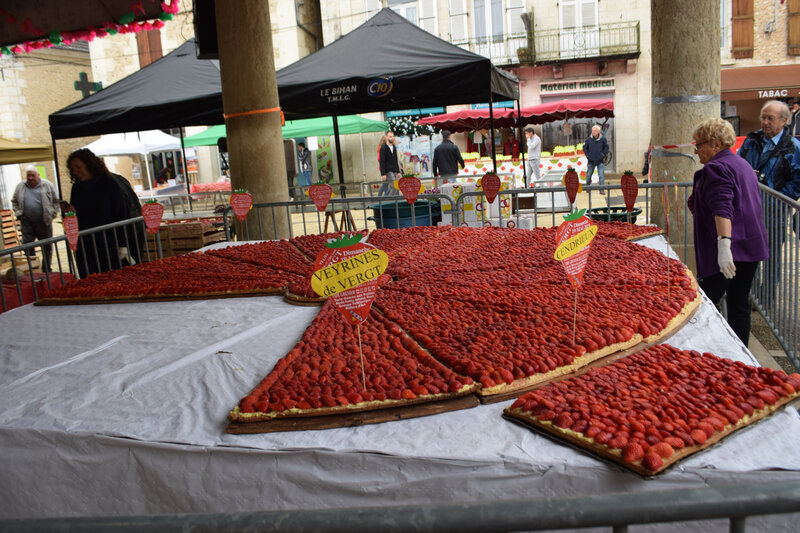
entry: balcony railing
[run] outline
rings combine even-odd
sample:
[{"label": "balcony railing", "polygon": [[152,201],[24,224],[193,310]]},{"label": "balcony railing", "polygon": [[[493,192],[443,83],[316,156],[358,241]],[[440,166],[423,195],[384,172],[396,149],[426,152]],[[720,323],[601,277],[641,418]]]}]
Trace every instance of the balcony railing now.
[{"label": "balcony railing", "polygon": [[640,52],[640,42],[639,21],[633,21],[607,24],[592,27],[572,28],[553,30],[535,31],[533,37],[534,50],[532,59],[536,64],[540,64],[588,59],[598,59],[630,56],[635,58]]},{"label": "balcony railing", "polygon": [[458,41],[453,41],[453,44],[477,54],[487,57],[496,65],[505,65],[519,63],[518,54],[519,49],[528,47],[528,36],[524,33],[501,35]]},{"label": "balcony railing", "polygon": [[590,59],[596,59],[626,57],[636,57],[640,52],[640,42],[639,21],[632,21],[589,27],[535,31],[532,37],[532,49],[531,42],[525,33],[502,35],[452,42],[458,46],[489,58],[495,65],[522,64],[542,64]]}]

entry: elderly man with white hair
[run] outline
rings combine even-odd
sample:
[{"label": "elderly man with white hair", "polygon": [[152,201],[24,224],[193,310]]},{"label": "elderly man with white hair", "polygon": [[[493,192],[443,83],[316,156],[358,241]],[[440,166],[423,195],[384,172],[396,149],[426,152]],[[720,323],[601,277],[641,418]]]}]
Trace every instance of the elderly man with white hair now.
[{"label": "elderly man with white hair", "polygon": [[[18,184],[13,194],[12,203],[13,211],[20,222],[23,244],[33,242],[38,239],[52,238],[52,221],[58,214],[60,210],[60,204],[56,187],[47,180],[42,180],[36,167],[31,165],[25,168],[26,179]],[[45,273],[50,271],[50,263],[52,255],[52,244],[43,245],[43,256],[42,269]]]}]

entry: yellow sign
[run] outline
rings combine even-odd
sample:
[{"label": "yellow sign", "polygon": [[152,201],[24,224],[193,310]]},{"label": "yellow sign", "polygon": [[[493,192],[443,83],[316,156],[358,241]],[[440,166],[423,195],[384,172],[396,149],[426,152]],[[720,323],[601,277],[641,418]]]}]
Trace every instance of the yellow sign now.
[{"label": "yellow sign", "polygon": [[315,271],[311,279],[311,287],[318,294],[325,296],[331,296],[340,292],[352,289],[362,284],[378,278],[387,268],[389,259],[387,254],[383,251],[378,249],[369,249],[369,250],[340,262],[334,263]]},{"label": "yellow sign", "polygon": [[557,247],[554,256],[555,259],[561,261],[574,255],[587,246],[588,246],[595,236],[598,230],[598,225],[591,225],[582,231],[566,240]]}]

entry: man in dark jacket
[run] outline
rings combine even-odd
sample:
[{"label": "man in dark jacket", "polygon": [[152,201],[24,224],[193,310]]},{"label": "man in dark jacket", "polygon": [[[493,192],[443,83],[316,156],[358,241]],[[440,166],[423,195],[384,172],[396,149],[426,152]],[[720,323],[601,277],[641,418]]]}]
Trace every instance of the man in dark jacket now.
[{"label": "man in dark jacket", "polygon": [[[792,137],[787,126],[790,116],[789,107],[783,102],[772,100],[764,104],[760,114],[762,129],[748,134],[744,142],[737,153],[746,160],[755,171],[760,182],[794,200],[800,199],[800,141]],[[762,271],[762,290],[761,297],[765,299],[765,304],[770,305],[775,295],[776,287],[781,275],[781,251],[786,235],[787,220],[781,207],[781,203],[777,198],[769,197],[763,203],[768,233],[770,237],[770,255]],[[799,220],[796,214],[794,220]]]},{"label": "man in dark jacket", "polygon": [[378,194],[379,196],[390,195],[400,193],[394,187],[394,181],[400,177],[399,175],[401,171],[398,161],[397,150],[395,144],[395,138],[394,134],[391,130],[386,132],[386,143],[381,146],[379,157],[379,165],[381,176],[383,183],[380,188]]},{"label": "man in dark jacket", "polygon": [[609,146],[605,137],[601,135],[601,127],[595,124],[592,128],[592,134],[588,137],[583,146],[583,151],[586,158],[587,158],[586,185],[591,185],[592,176],[595,169],[597,169],[600,186],[604,184],[604,159],[609,150]]},{"label": "man in dark jacket", "polygon": [[450,139],[451,132],[447,130],[441,131],[442,139],[442,143],[436,147],[433,154],[432,171],[434,177],[441,176],[443,183],[454,182],[458,172],[458,167],[464,168],[465,164],[458,148]]}]

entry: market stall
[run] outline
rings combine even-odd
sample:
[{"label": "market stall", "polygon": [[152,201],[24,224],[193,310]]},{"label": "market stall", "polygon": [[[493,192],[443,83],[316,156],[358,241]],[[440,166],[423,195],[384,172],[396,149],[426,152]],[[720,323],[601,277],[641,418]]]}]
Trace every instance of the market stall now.
[{"label": "market stall", "polygon": [[[800,418],[794,409],[784,409],[768,419],[683,462],[659,478],[647,480],[500,418],[507,401],[433,416],[351,428],[244,435],[225,434],[226,414],[259,377],[292,347],[319,308],[286,305],[280,297],[253,298],[66,307],[23,307],[0,316],[2,329],[17,332],[15,344],[4,346],[0,366],[0,443],[5,451],[0,459],[0,515],[7,517],[149,514],[184,512],[220,512],[377,506],[404,503],[445,503],[646,491],[800,479]],[[706,299],[690,322],[669,339],[670,344],[757,364]],[[748,526],[764,531],[788,530],[796,515],[748,522]],[[641,242],[665,250],[666,241],[659,236]],[[49,323],[48,335],[36,334],[35,323]],[[174,328],[176,315],[181,317],[181,328]]]},{"label": "market stall", "polygon": [[[146,156],[151,153],[168,152],[176,151],[181,149],[181,140],[158,130],[145,130],[147,131],[118,133],[103,135],[97,140],[83,147],[90,150],[97,156],[136,155]],[[154,185],[149,162],[145,159],[148,188],[152,189]]]}]

